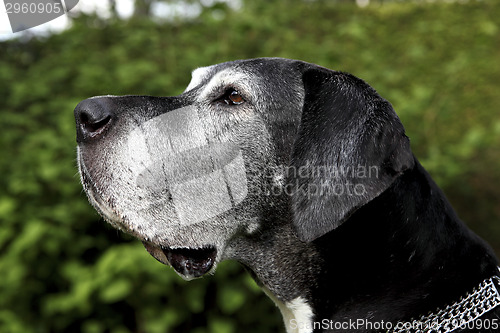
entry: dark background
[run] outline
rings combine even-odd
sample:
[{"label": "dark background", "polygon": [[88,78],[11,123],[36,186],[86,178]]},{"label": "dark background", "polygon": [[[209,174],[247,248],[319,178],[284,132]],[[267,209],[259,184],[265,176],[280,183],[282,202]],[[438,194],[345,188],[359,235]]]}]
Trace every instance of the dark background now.
[{"label": "dark background", "polygon": [[80,185],[76,166],[73,109],[80,100],[94,95],[123,94],[176,95],[184,89],[194,68],[234,59],[267,56],[294,58],[349,72],[364,79],[393,104],[407,130],[414,152],[448,196],[464,221],[500,253],[500,22],[500,5],[495,1],[372,1],[362,8],[353,1],[240,1],[236,7],[215,1],[169,1],[191,6],[188,14],[155,19],[150,5],[161,1],[137,0],[135,14],[124,20],[112,12],[106,19],[96,14],[71,13],[72,27],[64,32],[39,38],[28,31],[16,39],[0,42],[0,332],[12,333],[49,332],[123,333],[206,332],[283,332],[281,315],[237,263],[222,263],[215,276],[187,283],[152,258],[137,241],[116,231],[102,221],[89,205]]}]

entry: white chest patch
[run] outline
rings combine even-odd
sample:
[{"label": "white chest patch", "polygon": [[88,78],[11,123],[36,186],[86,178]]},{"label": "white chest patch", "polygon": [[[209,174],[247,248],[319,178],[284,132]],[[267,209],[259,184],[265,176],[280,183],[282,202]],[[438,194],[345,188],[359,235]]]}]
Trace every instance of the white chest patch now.
[{"label": "white chest patch", "polygon": [[280,310],[282,315],[287,333],[312,333],[313,329],[313,317],[314,315],[312,309],[304,298],[300,296],[288,302],[284,303],[276,298],[267,288],[263,288],[264,292],[270,297]]},{"label": "white chest patch", "polygon": [[298,297],[293,300],[284,304],[290,313],[291,311],[292,318],[284,322],[288,333],[311,333],[313,325],[312,324],[313,317],[314,315],[312,309],[304,298]]}]

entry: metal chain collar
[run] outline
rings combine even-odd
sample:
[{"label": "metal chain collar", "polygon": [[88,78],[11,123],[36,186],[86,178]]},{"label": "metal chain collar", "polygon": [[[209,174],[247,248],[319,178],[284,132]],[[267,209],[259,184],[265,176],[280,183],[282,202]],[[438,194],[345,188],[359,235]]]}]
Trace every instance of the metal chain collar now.
[{"label": "metal chain collar", "polygon": [[469,323],[475,320],[487,312],[500,305],[500,276],[494,276],[485,280],[471,291],[456,302],[447,306],[443,309],[438,309],[437,312],[426,315],[410,322],[408,326],[392,331],[395,333],[405,333],[409,332],[422,333],[448,333],[465,326]]}]

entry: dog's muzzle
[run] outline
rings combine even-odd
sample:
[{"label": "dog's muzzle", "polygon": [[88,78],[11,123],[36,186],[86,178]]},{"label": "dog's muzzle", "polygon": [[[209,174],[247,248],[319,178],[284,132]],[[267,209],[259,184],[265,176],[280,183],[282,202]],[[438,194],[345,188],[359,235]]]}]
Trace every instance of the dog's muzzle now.
[{"label": "dog's muzzle", "polygon": [[[92,99],[82,103],[75,112],[78,120],[79,144],[84,148],[90,142],[92,148],[82,149],[84,156],[78,159],[87,173],[81,180],[92,185],[85,187],[103,215],[114,225],[143,240],[146,248],[150,254],[164,264],[169,264],[185,279],[200,277],[210,271],[216,263],[217,251],[210,240],[194,242],[185,239],[180,232],[196,224],[210,223],[213,219],[231,210],[241,203],[248,195],[247,178],[244,160],[241,149],[234,143],[214,138],[214,125],[205,118],[201,119],[195,106],[187,106],[172,110],[139,123],[119,121],[120,114],[109,111],[118,104],[119,98],[106,97]],[[109,134],[113,126],[124,126],[115,130],[113,136]],[[101,148],[99,140],[103,140],[102,150],[91,150]],[[110,119],[105,123],[101,119]],[[96,128],[102,123],[102,128]]]}]

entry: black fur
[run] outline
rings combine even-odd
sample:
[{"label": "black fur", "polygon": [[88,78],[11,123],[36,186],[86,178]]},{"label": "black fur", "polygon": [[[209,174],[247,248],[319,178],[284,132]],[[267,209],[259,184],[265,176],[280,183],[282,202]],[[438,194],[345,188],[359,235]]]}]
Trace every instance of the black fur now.
[{"label": "black fur", "polygon": [[[306,92],[300,133],[295,144],[293,163],[300,165],[308,160],[332,166],[374,165],[381,168],[377,179],[346,179],[367,187],[367,196],[358,197],[321,195],[308,198],[299,189],[292,199],[295,229],[301,239],[313,242],[324,261],[321,266],[321,273],[317,275],[311,297],[318,312],[315,318],[329,318],[337,322],[342,322],[364,318],[374,322],[391,321],[409,321],[459,300],[486,278],[498,275],[497,260],[492,249],[460,220],[442,192],[413,155],[402,125],[390,105],[364,82],[348,74],[313,68],[306,71],[303,77]],[[493,323],[500,323],[500,307],[484,315],[484,319],[496,319]],[[317,184],[324,179],[305,178]],[[490,331],[476,326],[478,332]],[[344,177],[333,181],[346,182]]]}]

